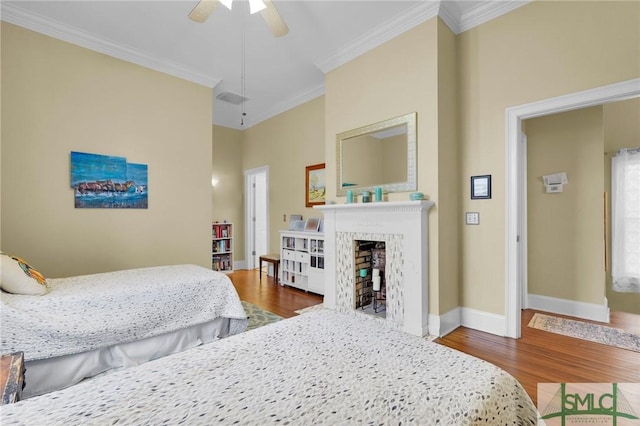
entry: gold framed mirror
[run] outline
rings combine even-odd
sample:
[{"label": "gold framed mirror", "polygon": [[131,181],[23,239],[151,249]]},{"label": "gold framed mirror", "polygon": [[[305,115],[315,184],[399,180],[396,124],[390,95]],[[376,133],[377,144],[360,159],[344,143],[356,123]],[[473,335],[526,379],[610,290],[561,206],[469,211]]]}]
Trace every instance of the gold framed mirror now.
[{"label": "gold framed mirror", "polygon": [[380,187],[386,192],[415,191],[417,186],[416,167],[416,112],[401,116],[340,133],[336,137],[336,161],[337,195],[345,195],[347,190],[351,189],[356,192],[373,191],[375,187]]}]

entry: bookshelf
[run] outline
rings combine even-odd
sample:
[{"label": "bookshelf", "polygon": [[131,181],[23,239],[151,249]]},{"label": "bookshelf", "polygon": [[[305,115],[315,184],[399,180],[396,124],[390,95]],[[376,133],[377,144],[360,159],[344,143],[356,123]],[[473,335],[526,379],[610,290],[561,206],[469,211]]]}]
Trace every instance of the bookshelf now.
[{"label": "bookshelf", "polygon": [[313,292],[319,294],[324,294],[324,236],[322,233],[312,232],[280,231],[281,247],[280,283],[303,290]]},{"label": "bookshelf", "polygon": [[229,223],[212,223],[212,270],[228,273],[233,272],[233,224]]}]

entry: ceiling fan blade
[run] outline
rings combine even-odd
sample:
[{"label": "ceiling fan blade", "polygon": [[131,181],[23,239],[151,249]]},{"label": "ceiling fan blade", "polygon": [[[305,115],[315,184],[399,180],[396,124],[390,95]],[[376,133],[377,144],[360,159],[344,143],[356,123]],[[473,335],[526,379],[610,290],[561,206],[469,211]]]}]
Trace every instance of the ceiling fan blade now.
[{"label": "ceiling fan blade", "polygon": [[288,27],[274,5],[270,0],[264,0],[265,6],[267,7],[260,12],[267,25],[276,37],[280,37],[286,35],[289,31]]},{"label": "ceiling fan blade", "polygon": [[189,14],[189,18],[194,21],[200,23],[204,23],[209,16],[217,6],[219,2],[218,0],[200,0],[196,6],[192,10]]}]

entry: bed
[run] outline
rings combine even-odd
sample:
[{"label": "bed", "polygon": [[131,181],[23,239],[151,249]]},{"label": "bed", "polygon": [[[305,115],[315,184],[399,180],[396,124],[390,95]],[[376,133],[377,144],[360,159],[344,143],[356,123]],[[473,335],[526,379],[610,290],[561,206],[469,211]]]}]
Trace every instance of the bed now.
[{"label": "bed", "polygon": [[247,317],[234,286],[226,275],[195,265],[172,265],[47,280],[48,291],[41,295],[24,295],[1,292],[1,353],[24,351],[26,369],[24,398],[60,389],[113,368],[134,366],[150,360],[244,331],[247,325]]},{"label": "bed", "polygon": [[537,420],[536,409],[520,384],[510,375],[492,364],[419,337],[392,330],[362,315],[351,315],[323,309],[281,321],[209,344],[90,380],[60,391],[0,407],[0,419],[3,425],[24,424],[60,425],[65,424],[246,424],[431,424],[454,425],[470,424],[535,425]]}]

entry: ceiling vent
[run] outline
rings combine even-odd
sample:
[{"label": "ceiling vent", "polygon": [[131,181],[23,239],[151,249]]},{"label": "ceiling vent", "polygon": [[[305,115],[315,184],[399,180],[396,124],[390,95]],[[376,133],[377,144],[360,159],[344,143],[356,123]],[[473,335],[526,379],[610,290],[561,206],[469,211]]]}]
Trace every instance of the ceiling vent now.
[{"label": "ceiling vent", "polygon": [[222,92],[216,96],[216,99],[236,105],[239,105],[248,100],[249,99],[238,94],[230,92]]}]

